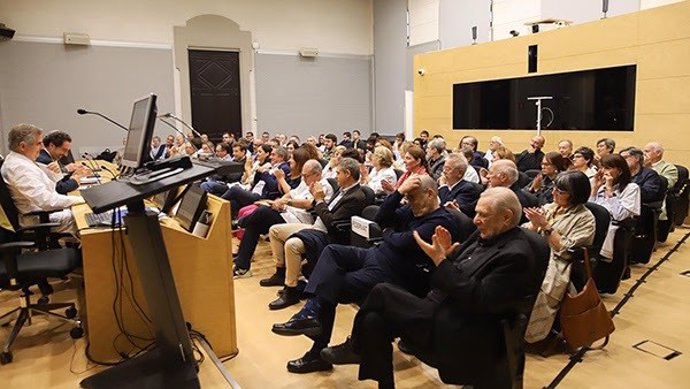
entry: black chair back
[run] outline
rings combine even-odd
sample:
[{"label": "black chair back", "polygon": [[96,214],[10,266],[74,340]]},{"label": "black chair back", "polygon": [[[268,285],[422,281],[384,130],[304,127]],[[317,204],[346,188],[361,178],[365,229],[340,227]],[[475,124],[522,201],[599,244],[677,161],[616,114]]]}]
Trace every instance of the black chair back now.
[{"label": "black chair back", "polygon": [[605,239],[610,224],[611,216],[607,209],[595,203],[586,203],[585,205],[593,215],[595,219],[595,233],[592,245],[592,252],[590,252],[590,256],[595,257],[600,251]]},{"label": "black chair back", "polygon": [[455,209],[450,208],[446,208],[446,210],[453,214],[456,219],[458,226],[458,236],[459,242],[463,242],[476,230],[476,226],[471,218],[460,211]]},{"label": "black chair back", "polygon": [[404,173],[402,170],[398,169],[394,169],[395,175],[396,173],[396,178],[399,179],[400,179],[401,176],[405,174]]},{"label": "black chair back", "polygon": [[360,186],[365,195],[365,204],[368,206],[372,205],[375,203],[376,195],[373,189],[368,186],[364,185]]},{"label": "black chair back", "polygon": [[537,169],[531,169],[524,172],[526,175],[532,179],[534,179],[537,175],[541,174],[541,170]]},{"label": "black chair back", "polygon": [[689,173],[686,167],[679,165],[675,165],[678,171],[678,181],[674,187],[674,191],[677,199],[675,209],[674,221],[677,226],[679,226],[683,224],[688,215],[690,200],[690,192],[687,190],[688,188]]},{"label": "black chair back", "polygon": [[334,193],[338,191],[339,187],[339,186],[336,179],[334,178],[327,178],[327,180],[333,189],[333,191]]}]

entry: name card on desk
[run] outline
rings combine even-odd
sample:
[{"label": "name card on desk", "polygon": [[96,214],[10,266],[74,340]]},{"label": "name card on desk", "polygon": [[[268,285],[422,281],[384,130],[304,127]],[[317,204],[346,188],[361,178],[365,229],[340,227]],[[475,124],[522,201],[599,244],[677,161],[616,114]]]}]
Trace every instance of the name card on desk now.
[{"label": "name card on desk", "polygon": [[351,221],[351,226],[352,231],[358,235],[368,239],[370,238],[370,225],[376,222],[372,221],[358,216],[352,216]]}]

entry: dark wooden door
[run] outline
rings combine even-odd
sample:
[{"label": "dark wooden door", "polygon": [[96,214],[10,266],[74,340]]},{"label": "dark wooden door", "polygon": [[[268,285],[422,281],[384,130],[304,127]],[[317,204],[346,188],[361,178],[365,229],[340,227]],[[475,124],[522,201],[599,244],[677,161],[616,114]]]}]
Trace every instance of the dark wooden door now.
[{"label": "dark wooden door", "polygon": [[210,139],[218,142],[221,138],[223,133],[227,131],[234,133],[236,138],[242,137],[239,59],[239,52],[196,50],[188,50],[189,60],[192,118],[192,125],[198,132],[208,134]]}]

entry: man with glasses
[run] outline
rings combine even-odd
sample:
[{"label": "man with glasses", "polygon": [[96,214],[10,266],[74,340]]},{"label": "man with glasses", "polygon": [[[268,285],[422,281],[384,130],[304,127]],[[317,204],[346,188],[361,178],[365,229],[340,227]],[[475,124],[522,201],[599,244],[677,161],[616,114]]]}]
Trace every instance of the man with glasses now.
[{"label": "man with glasses", "polygon": [[477,151],[478,147],[478,142],[476,138],[468,135],[463,137],[460,142],[460,147],[463,151],[466,150],[471,150],[472,154],[472,158],[470,160],[468,157],[469,164],[477,169],[484,168],[488,168],[488,161],[484,158],[484,154]]},{"label": "man with glasses", "polygon": [[[310,218],[306,224],[304,220],[298,220],[297,223],[279,224],[272,226],[269,231],[269,235],[273,254],[276,262],[276,273],[267,279],[261,280],[260,285],[265,287],[272,286],[285,286],[277,299],[269,304],[270,309],[275,310],[284,308],[299,302],[298,279],[301,273],[303,257],[307,254],[308,249],[318,252],[322,251],[323,247],[314,247],[330,243],[350,243],[338,240],[338,232],[333,224],[339,221],[350,220],[352,216],[359,215],[366,205],[366,195],[361,189],[359,182],[359,175],[360,167],[358,162],[350,158],[343,158],[336,169],[336,179],[340,188],[333,197],[331,201],[327,201],[324,190],[328,186],[317,182],[309,186],[317,219]],[[303,181],[311,182],[315,179],[303,176]]]},{"label": "man with glasses", "polygon": [[644,154],[642,150],[635,147],[629,147],[620,151],[620,155],[625,159],[630,170],[631,176],[631,181],[639,186],[642,203],[654,202],[663,200],[665,193],[665,188],[662,188],[662,182],[658,173],[654,170],[643,166],[644,158]]},{"label": "man with glasses", "polygon": [[444,206],[454,208],[459,210],[470,217],[474,217],[476,203],[483,189],[481,185],[465,181],[463,178],[467,169],[473,169],[468,166],[467,160],[463,155],[456,153],[452,153],[446,158],[442,176],[439,179],[439,198]]}]

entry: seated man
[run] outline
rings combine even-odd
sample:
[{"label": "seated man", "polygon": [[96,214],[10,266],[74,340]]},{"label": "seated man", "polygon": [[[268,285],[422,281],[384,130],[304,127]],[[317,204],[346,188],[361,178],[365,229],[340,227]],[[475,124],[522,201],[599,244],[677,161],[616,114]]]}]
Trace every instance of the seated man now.
[{"label": "seated man", "polygon": [[260,206],[254,212],[240,220],[240,226],[245,229],[244,236],[240,242],[235,264],[234,274],[235,278],[251,277],[250,271],[251,259],[254,254],[260,235],[267,233],[270,227],[276,224],[289,223],[304,223],[310,225],[315,222],[313,216],[305,211],[312,207],[314,199],[313,188],[318,187],[322,200],[328,201],[332,197],[333,189],[329,183],[323,178],[321,165],[316,160],[307,160],[302,168],[301,181],[297,187],[274,201],[268,206]]},{"label": "seated man", "polygon": [[42,130],[30,124],[20,124],[9,131],[8,142],[10,152],[7,156],[0,172],[7,185],[17,209],[22,215],[20,219],[20,224],[33,224],[37,221],[36,217],[23,215],[35,211],[47,211],[58,210],[49,215],[50,221],[62,224],[56,228],[56,232],[76,233],[76,226],[71,212],[68,208],[73,205],[85,202],[81,196],[69,196],[58,194],[55,189],[55,183],[35,162],[41,150],[42,144]]},{"label": "seated man", "polygon": [[73,162],[64,166],[58,161],[69,153],[72,139],[67,133],[60,131],[50,131],[43,139],[43,146],[36,161],[41,165],[48,176],[55,181],[55,190],[60,194],[66,194],[75,190],[79,187],[80,179],[89,175],[90,170]]},{"label": "seated man", "polygon": [[655,170],[643,166],[644,158],[643,150],[633,147],[629,147],[620,151],[620,155],[625,159],[627,164],[630,169],[631,177],[631,181],[639,186],[640,190],[640,196],[642,204],[660,201],[664,199],[666,192],[666,188],[662,188],[662,182],[660,176]]},{"label": "seated man", "polygon": [[[284,286],[283,293],[274,301],[269,304],[270,309],[281,309],[298,303],[300,293],[297,288],[303,257],[307,250],[302,233],[299,237],[292,235],[300,231],[308,231],[307,237],[311,244],[310,250],[320,252],[327,243],[344,243],[336,241],[337,232],[333,224],[337,221],[349,220],[352,216],[360,214],[365,206],[366,195],[360,188],[359,182],[360,166],[354,159],[344,157],[338,165],[336,179],[340,188],[331,201],[327,202],[321,185],[314,185],[311,191],[314,199],[314,209],[318,217],[313,224],[298,223],[278,224],[271,227],[269,233],[273,254],[276,262],[276,273],[269,278],[260,281],[260,286]],[[308,162],[318,164],[314,159]]]},{"label": "seated man", "polygon": [[429,356],[444,382],[475,384],[481,382],[492,388],[509,388],[511,384],[508,371],[496,371],[504,350],[501,319],[523,308],[529,296],[539,289],[541,281],[536,273],[535,250],[531,247],[525,232],[518,227],[522,209],[515,194],[507,188],[489,188],[479,199],[474,220],[478,230],[456,251],[458,244],[452,244],[449,231],[437,226],[431,245],[415,233],[416,241],[437,267],[431,278],[432,290],[422,299],[394,285],[382,284],[375,286],[355,317],[351,340],[342,345],[325,349],[321,354],[332,363],[360,363],[359,380],[372,379],[379,382],[379,388],[394,388],[394,383],[391,342],[398,336],[418,354]]},{"label": "seated man", "polygon": [[515,157],[517,169],[521,172],[525,172],[528,170],[541,170],[541,163],[544,156],[542,149],[545,143],[545,138],[542,136],[534,136],[530,142],[530,147],[519,154]]},{"label": "seated man", "polygon": [[[509,160],[496,160],[491,166],[486,177],[488,178],[488,187],[506,187],[511,189],[517,196],[522,207],[525,208],[538,207],[539,205],[538,199],[533,194],[523,191],[518,183],[519,172],[518,171],[515,164]],[[521,223],[527,222],[527,219],[523,214]]]},{"label": "seated man", "polygon": [[442,205],[452,207],[457,209],[470,217],[474,217],[474,209],[477,201],[483,189],[479,184],[475,184],[464,180],[463,178],[467,169],[474,169],[470,166],[468,166],[467,159],[463,156],[457,153],[451,153],[445,160],[445,164],[442,175],[439,179],[439,197]]},{"label": "seated man", "polygon": [[[280,335],[306,335],[315,340],[311,348],[302,358],[287,362],[288,372],[297,373],[330,370],[333,366],[321,358],[320,351],[328,346],[332,332],[337,304],[344,303],[361,302],[375,285],[381,282],[392,283],[423,297],[429,291],[429,267],[433,265],[415,241],[413,231],[417,232],[423,239],[430,240],[436,227],[441,226],[451,231],[457,231],[456,218],[438,203],[438,195],[435,181],[431,177],[412,175],[394,192],[386,198],[377,215],[377,221],[382,227],[395,226],[396,230],[386,229],[381,245],[369,249],[331,244],[323,251],[304,291],[312,296],[304,307],[287,322],[274,324],[272,331]],[[409,204],[403,206],[399,205],[404,196]]]}]

